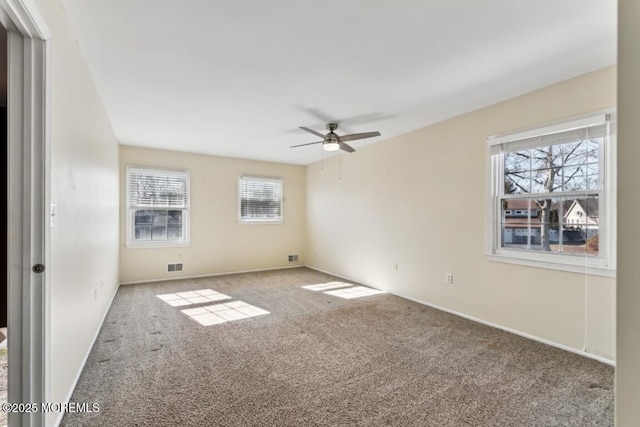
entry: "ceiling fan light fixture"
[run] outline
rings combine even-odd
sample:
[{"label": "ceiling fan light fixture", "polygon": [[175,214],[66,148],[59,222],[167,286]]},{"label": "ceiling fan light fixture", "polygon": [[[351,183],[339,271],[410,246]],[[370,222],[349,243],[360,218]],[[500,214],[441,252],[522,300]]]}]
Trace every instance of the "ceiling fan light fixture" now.
[{"label": "ceiling fan light fixture", "polygon": [[328,141],[330,142],[325,142],[323,145],[323,149],[326,151],[338,151],[340,148],[339,143],[334,141]]},{"label": "ceiling fan light fixture", "polygon": [[350,154],[356,150],[345,142],[347,141],[358,140],[367,138],[380,136],[380,131],[351,134],[339,136],[333,132],[338,128],[338,123],[328,123],[326,127],[330,131],[325,135],[305,127],[301,127],[299,128],[318,137],[322,138],[322,141],[308,143],[290,146],[293,148],[318,144],[322,144],[323,149],[324,151],[333,152],[342,150]]}]

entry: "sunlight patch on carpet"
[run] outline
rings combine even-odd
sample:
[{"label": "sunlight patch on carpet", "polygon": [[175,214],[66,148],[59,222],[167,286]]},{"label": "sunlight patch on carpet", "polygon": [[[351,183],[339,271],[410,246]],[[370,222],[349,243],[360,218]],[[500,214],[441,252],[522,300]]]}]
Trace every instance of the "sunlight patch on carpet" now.
[{"label": "sunlight patch on carpet", "polygon": [[249,318],[271,313],[242,301],[232,301],[234,302],[224,303],[207,306],[181,310],[185,314],[205,326],[224,323],[231,321]]},{"label": "sunlight patch on carpet", "polygon": [[348,283],[337,281],[336,281],[326,283],[302,286],[302,288],[313,291],[323,291],[332,289],[341,288],[352,286],[353,285]]},{"label": "sunlight patch on carpet", "polygon": [[157,295],[157,297],[173,307],[183,306],[218,301],[232,298],[230,296],[208,289],[203,289],[201,290],[190,291],[177,293]]},{"label": "sunlight patch on carpet", "polygon": [[335,296],[346,299],[350,299],[363,297],[373,295],[382,294],[386,292],[374,289],[363,286],[354,286],[354,287],[332,290],[323,292],[326,294]]}]

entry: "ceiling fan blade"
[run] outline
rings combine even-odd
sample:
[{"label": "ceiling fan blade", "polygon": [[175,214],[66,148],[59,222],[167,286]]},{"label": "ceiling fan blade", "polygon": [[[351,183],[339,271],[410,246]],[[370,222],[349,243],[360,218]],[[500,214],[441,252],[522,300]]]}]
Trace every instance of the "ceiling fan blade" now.
[{"label": "ceiling fan blade", "polygon": [[320,133],[305,127],[300,127],[300,129],[304,130],[317,136],[323,138],[326,136]]},{"label": "ceiling fan blade", "polygon": [[291,146],[290,147],[290,148],[294,148],[304,146],[317,144],[325,142],[323,141],[317,141],[319,142],[315,142],[302,144]]},{"label": "ceiling fan blade", "polygon": [[381,135],[380,132],[375,131],[377,132],[370,132],[354,134],[345,135],[340,137],[341,141],[349,141],[367,138],[379,136]]},{"label": "ceiling fan blade", "polygon": [[351,153],[355,151],[355,149],[343,142],[339,142],[339,145],[340,149],[349,153]]}]

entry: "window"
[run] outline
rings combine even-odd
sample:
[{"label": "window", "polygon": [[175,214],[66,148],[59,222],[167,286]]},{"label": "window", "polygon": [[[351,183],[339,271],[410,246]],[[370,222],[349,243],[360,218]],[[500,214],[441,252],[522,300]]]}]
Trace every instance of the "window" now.
[{"label": "window", "polygon": [[283,185],[281,179],[244,176],[239,176],[239,221],[242,223],[281,223],[283,219],[283,208],[282,204],[283,196]]},{"label": "window", "polygon": [[488,251],[493,259],[572,271],[585,271],[586,267],[596,274],[613,275],[614,230],[615,226],[614,145],[610,115],[603,115],[576,120],[507,136],[489,138],[490,185]]},{"label": "window", "polygon": [[167,246],[184,245],[189,243],[188,232],[189,206],[189,173],[185,171],[157,170],[128,166],[127,171],[127,247]]}]

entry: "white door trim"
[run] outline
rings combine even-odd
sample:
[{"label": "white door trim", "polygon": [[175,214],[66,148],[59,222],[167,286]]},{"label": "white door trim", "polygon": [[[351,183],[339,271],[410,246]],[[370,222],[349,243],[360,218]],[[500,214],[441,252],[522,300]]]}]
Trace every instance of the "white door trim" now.
[{"label": "white door trim", "polygon": [[[0,0],[0,19],[8,32],[8,194],[9,223],[8,238],[8,277],[9,369],[9,402],[36,403],[47,401],[47,382],[48,374],[47,351],[49,292],[46,286],[48,273],[33,273],[32,266],[38,263],[45,265],[49,251],[49,228],[46,221],[50,193],[48,185],[50,172],[48,113],[48,39],[50,34],[34,3],[28,0]],[[9,413],[9,426],[45,426],[44,414],[39,410],[37,413]]]}]

